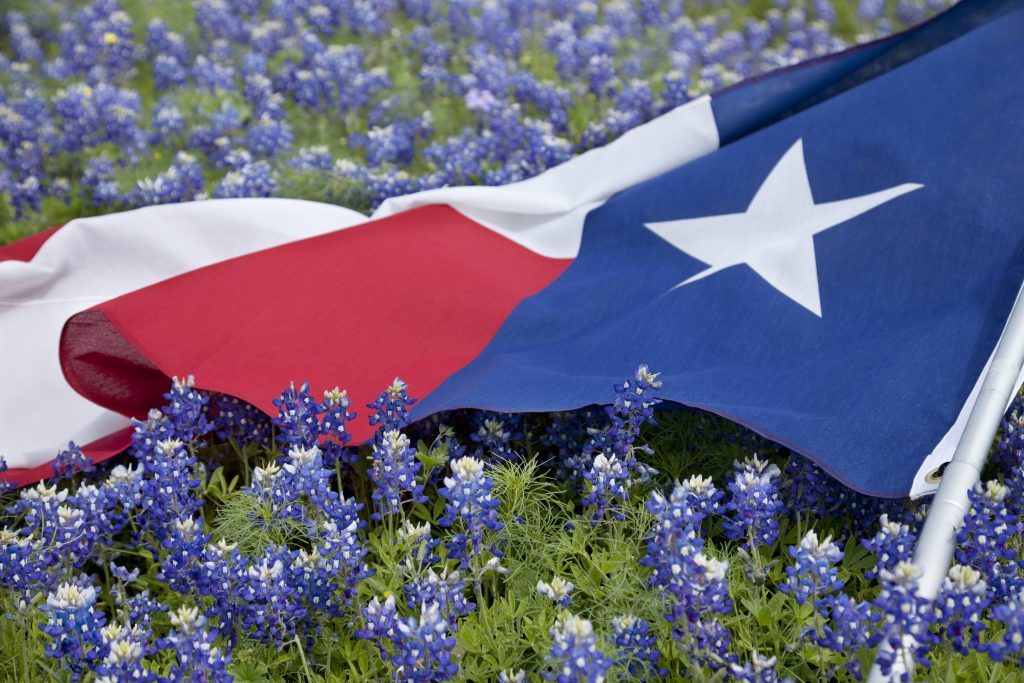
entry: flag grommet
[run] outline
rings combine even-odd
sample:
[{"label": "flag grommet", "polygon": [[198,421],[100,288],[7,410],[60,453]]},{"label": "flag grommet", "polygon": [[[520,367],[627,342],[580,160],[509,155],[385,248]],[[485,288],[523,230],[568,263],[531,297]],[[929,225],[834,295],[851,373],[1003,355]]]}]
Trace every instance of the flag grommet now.
[{"label": "flag grommet", "polygon": [[925,483],[932,485],[936,485],[940,483],[945,469],[949,463],[947,462],[929,471],[925,478]]}]

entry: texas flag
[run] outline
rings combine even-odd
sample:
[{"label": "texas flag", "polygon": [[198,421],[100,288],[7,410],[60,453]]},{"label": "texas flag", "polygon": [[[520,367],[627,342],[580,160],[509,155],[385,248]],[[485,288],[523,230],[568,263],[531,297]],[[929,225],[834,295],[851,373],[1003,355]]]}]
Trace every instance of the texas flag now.
[{"label": "texas flag", "polygon": [[97,458],[126,446],[129,420],[160,404],[172,376],[194,375],[199,388],[234,395],[276,415],[270,400],[293,380],[346,388],[355,405],[366,404],[399,375],[421,399],[412,416],[470,407],[509,412],[567,410],[606,401],[610,387],[642,361],[662,374],[661,398],[726,416],[810,458],[843,482],[866,493],[890,497],[931,491],[934,471],[950,458],[1024,279],[1024,9],[1019,0],[972,0],[907,33],[763,77],[694,101],[531,180],[500,187],[443,188],[389,200],[370,219],[339,207],[282,199],[205,201],[82,219],[0,251],[0,449],[16,482],[42,477],[57,450],[73,439]]}]

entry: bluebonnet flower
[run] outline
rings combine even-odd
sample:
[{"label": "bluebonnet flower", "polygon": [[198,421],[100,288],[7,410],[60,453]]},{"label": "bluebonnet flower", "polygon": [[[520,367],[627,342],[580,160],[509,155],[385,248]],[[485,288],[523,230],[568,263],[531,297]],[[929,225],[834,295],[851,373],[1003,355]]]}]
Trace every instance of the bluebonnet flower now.
[{"label": "bluebonnet flower", "polygon": [[407,386],[401,379],[396,377],[392,384],[371,403],[366,406],[374,411],[369,420],[370,425],[378,425],[378,435],[383,434],[388,431],[400,429],[409,424],[408,410],[416,403],[417,399],[410,397],[407,392]]},{"label": "bluebonnet flower", "polygon": [[591,621],[571,615],[557,621],[550,631],[553,641],[549,657],[550,670],[544,672],[545,679],[560,683],[580,683],[604,680],[607,671],[612,667],[612,661],[599,650]]},{"label": "bluebonnet flower", "polygon": [[161,541],[174,537],[178,532],[176,528],[182,520],[190,518],[203,504],[194,496],[194,490],[199,487],[200,481],[194,470],[196,459],[182,441],[177,439],[164,439],[157,442],[153,450],[143,461],[147,476],[142,485],[142,504],[148,513],[140,518],[140,525]]},{"label": "bluebonnet flower", "polygon": [[256,157],[272,158],[281,152],[291,147],[293,140],[291,127],[287,122],[274,119],[265,113],[247,130],[245,136],[246,148]]},{"label": "bluebonnet flower", "polygon": [[20,594],[23,599],[29,600],[38,588],[52,581],[48,572],[54,556],[44,553],[43,543],[34,535],[21,530],[17,531],[5,526],[0,526],[0,586],[14,594]]},{"label": "bluebonnet flower", "polygon": [[162,643],[163,648],[174,653],[174,661],[170,673],[173,680],[203,681],[210,683],[229,683],[234,677],[226,670],[232,656],[223,653],[214,644],[217,636],[205,629],[206,621],[197,608],[183,605],[173,612],[170,617],[172,629]]},{"label": "bluebonnet flower", "polygon": [[326,523],[321,533],[322,545],[316,546],[310,551],[300,550],[296,556],[293,565],[295,587],[312,614],[325,612],[335,617],[345,614],[357,595],[359,582],[374,573],[364,562],[366,552],[358,538],[358,524],[354,521],[344,528],[333,522]]},{"label": "bluebonnet flower", "polygon": [[419,608],[426,604],[433,602],[439,605],[452,630],[456,630],[458,619],[473,611],[476,605],[465,598],[467,583],[460,571],[449,571],[446,567],[439,575],[433,568],[429,568],[425,577],[415,580],[404,587],[408,598],[408,607]]},{"label": "bluebonnet flower", "polygon": [[395,652],[391,659],[397,679],[422,682],[445,681],[454,677],[458,671],[458,666],[452,659],[452,649],[455,644],[455,638],[450,635],[450,625],[437,602],[423,603],[418,618],[412,617],[398,620],[396,627]]},{"label": "bluebonnet flower", "polygon": [[615,425],[619,432],[625,431],[624,439],[629,443],[639,435],[640,428],[645,424],[655,425],[654,408],[662,401],[653,396],[652,392],[661,388],[662,384],[658,377],[658,373],[651,372],[647,365],[641,363],[634,371],[631,378],[620,384],[615,384],[614,389],[616,394],[612,407],[619,420]]},{"label": "bluebonnet flower", "polygon": [[423,493],[423,485],[416,480],[423,464],[416,459],[416,449],[410,446],[409,438],[394,429],[384,432],[373,447],[372,462],[369,474],[375,488],[371,496],[376,506],[372,518],[380,521],[384,515],[398,514],[402,506],[403,494],[408,494],[413,502],[423,502],[427,500]]},{"label": "bluebonnet flower", "polygon": [[104,487],[110,491],[110,498],[118,502],[126,511],[138,507],[142,500],[142,487],[144,472],[144,465],[139,463],[134,466],[119,464],[113,467],[103,483]]},{"label": "bluebonnet flower", "polygon": [[1001,482],[992,480],[983,484],[979,482],[969,493],[971,509],[957,535],[958,546],[955,554],[957,562],[975,567],[985,576],[993,591],[995,601],[1002,601],[1019,592],[1024,586],[1024,580],[1021,576],[1022,563],[1015,549],[1008,543],[1009,539],[1024,530],[1024,520],[1009,506],[1011,489]]},{"label": "bluebonnet flower", "polygon": [[202,561],[204,549],[211,536],[204,533],[202,517],[183,516],[172,521],[169,529],[163,532],[162,547],[166,551],[160,562],[161,571],[158,576],[171,588],[183,593],[188,593],[191,587],[195,583],[199,570],[198,564]]},{"label": "bluebonnet flower", "polygon": [[661,111],[665,112],[686,103],[691,99],[689,90],[690,86],[690,78],[686,72],[674,69],[665,74],[662,78],[662,90],[660,94],[662,104],[660,107]]},{"label": "bluebonnet flower", "polygon": [[[550,421],[540,439],[541,445],[550,451],[555,464],[556,477],[560,479],[568,478],[573,486],[584,470],[582,442],[587,435],[588,425],[605,414],[586,410],[570,412],[556,413],[550,415]],[[591,458],[587,458],[588,465]]]},{"label": "bluebonnet flower", "polygon": [[731,679],[743,683],[777,683],[779,679],[775,668],[777,661],[776,657],[764,657],[754,650],[750,662],[743,665],[731,664],[729,670]]},{"label": "bluebonnet flower", "polygon": [[[654,424],[654,406],[661,402],[650,393],[662,386],[656,374],[650,371],[647,365],[642,364],[635,369],[631,378],[621,384],[615,384],[615,398],[613,404],[606,409],[609,421],[606,427],[588,429],[590,437],[584,445],[581,455],[574,463],[578,469],[573,478],[586,479],[591,482],[593,500],[585,503],[596,507],[595,518],[601,517],[613,495],[627,500],[630,488],[635,484],[648,480],[654,471],[638,461],[635,453],[643,447],[634,445],[643,424]],[[597,453],[605,453],[601,468],[607,472],[592,470]]]},{"label": "bluebonnet flower", "polygon": [[95,134],[99,127],[99,119],[95,101],[93,88],[86,84],[77,84],[59,90],[52,99],[53,110],[57,115],[61,132],[58,144],[61,149],[70,152],[78,151],[90,141],[95,139]]},{"label": "bluebonnet flower", "polygon": [[679,504],[681,497],[689,509],[691,514],[701,518],[712,515],[720,515],[724,512],[721,501],[724,496],[724,492],[717,489],[710,477],[704,477],[700,475],[692,475],[691,477],[676,485],[679,492],[673,491],[674,504]]},{"label": "bluebonnet flower", "polygon": [[780,590],[793,596],[797,604],[801,605],[810,600],[816,600],[826,594],[840,590],[844,584],[838,577],[837,563],[843,558],[844,554],[832,540],[831,535],[819,540],[816,531],[810,530],[805,535],[798,546],[789,546],[789,554],[795,561],[794,565],[786,567],[787,582],[779,586]]},{"label": "bluebonnet flower", "polygon": [[732,495],[726,507],[731,515],[723,520],[723,528],[729,540],[740,541],[745,549],[755,549],[761,545],[773,545],[777,540],[779,531],[778,516],[785,508],[779,496],[779,484],[780,470],[776,465],[761,460],[755,455],[743,461],[734,461],[736,472],[728,487]]},{"label": "bluebonnet flower", "polygon": [[163,612],[168,611],[168,607],[160,603],[152,597],[148,588],[131,596],[127,596],[114,591],[115,606],[123,611],[127,622],[142,628],[148,628],[153,618]]},{"label": "bluebonnet flower", "polygon": [[624,85],[615,97],[615,106],[618,110],[633,112],[638,115],[640,119],[647,120],[653,115],[654,107],[654,97],[650,86],[646,81],[635,79]]},{"label": "bluebonnet flower", "polygon": [[58,506],[55,518],[43,520],[44,526],[42,537],[50,540],[52,552],[58,555],[62,564],[68,567],[80,568],[90,556],[94,547],[100,540],[100,525],[86,515],[86,512],[70,503]]},{"label": "bluebonnet flower", "polygon": [[920,0],[898,0],[895,13],[897,20],[906,25],[910,26],[924,21],[927,16],[926,9],[924,2]]},{"label": "bluebonnet flower", "polygon": [[153,178],[145,178],[138,181],[136,187],[130,196],[130,202],[143,206],[148,205],[188,201],[197,197],[201,192],[205,181],[202,170],[192,156],[184,152],[179,152],[174,163],[164,172]]},{"label": "bluebonnet flower", "polygon": [[225,102],[215,111],[207,115],[205,121],[193,127],[188,138],[188,145],[211,158],[216,163],[221,162],[226,149],[230,147],[232,137],[240,131],[243,125],[242,115],[237,108]]},{"label": "bluebonnet flower", "polygon": [[465,97],[465,103],[468,110],[486,113],[492,110],[497,105],[498,100],[490,90],[484,89],[471,88],[467,93]]},{"label": "bluebonnet flower", "polygon": [[193,6],[195,13],[195,20],[200,29],[200,33],[203,38],[208,40],[214,38],[241,38],[245,32],[244,22],[242,18],[245,14],[237,13],[233,3],[222,0],[196,0]]},{"label": "bluebonnet flower", "polygon": [[361,610],[364,620],[365,628],[355,630],[355,636],[360,639],[373,641],[380,651],[382,657],[386,657],[387,644],[395,644],[398,637],[398,618],[395,595],[388,593],[383,603],[376,594]]},{"label": "bluebonnet flower", "polygon": [[107,142],[120,146],[122,155],[134,160],[136,152],[145,148],[146,138],[139,125],[142,109],[140,96],[132,90],[115,87],[105,83],[99,83],[91,93],[91,108],[94,116],[91,120],[94,127],[85,139],[86,143],[90,145]]},{"label": "bluebonnet flower", "polygon": [[281,431],[277,438],[279,442],[296,446],[311,447],[317,444],[320,434],[319,415],[322,407],[309,394],[309,382],[304,382],[297,390],[293,384],[278,397],[273,400],[273,404],[278,408],[278,415],[271,422]]},{"label": "bluebonnet flower", "polygon": [[654,491],[647,503],[646,508],[656,518],[656,523],[649,536],[647,552],[640,564],[652,568],[649,582],[655,586],[667,587],[679,573],[676,569],[679,557],[688,557],[703,548],[703,541],[699,534],[699,527],[706,513],[690,508],[686,489],[677,482],[670,496],[666,498],[660,491]]},{"label": "bluebonnet flower", "polygon": [[327,147],[322,145],[301,148],[292,158],[289,163],[296,171],[330,171],[334,164],[334,159]]},{"label": "bluebonnet flower", "polygon": [[49,485],[44,481],[40,481],[36,486],[23,488],[19,492],[19,500],[7,508],[7,513],[14,515],[23,514],[23,522],[25,530],[30,533],[38,530],[42,538],[48,537],[50,530],[47,525],[56,520],[58,508],[66,502],[70,494],[67,489],[58,490],[56,484]]},{"label": "bluebonnet flower", "polygon": [[176,57],[165,54],[159,54],[154,58],[153,65],[153,74],[155,81],[157,90],[163,91],[171,88],[185,85],[188,78],[188,73],[186,69],[179,61]]},{"label": "bluebonnet flower", "polygon": [[47,596],[45,604],[39,608],[47,615],[47,622],[39,627],[50,639],[45,648],[47,656],[57,660],[71,673],[74,680],[80,679],[88,662],[98,656],[103,644],[100,630],[105,624],[105,616],[95,608],[98,596],[97,589],[83,578],[61,584]]},{"label": "bluebonnet flower", "polygon": [[404,524],[397,531],[397,541],[404,551],[404,558],[401,565],[403,569],[411,574],[418,574],[420,569],[438,561],[439,557],[434,554],[434,549],[440,544],[440,540],[432,536],[430,522],[416,524],[410,520],[406,520]]},{"label": "bluebonnet flower", "polygon": [[66,450],[59,451],[56,458],[51,464],[54,471],[53,481],[67,480],[81,473],[89,473],[95,471],[92,459],[85,456],[80,448],[73,442],[69,442]]},{"label": "bluebonnet flower", "polygon": [[650,632],[650,622],[631,615],[613,618],[613,631],[612,644],[616,647],[618,663],[625,666],[629,676],[636,680],[645,680],[649,678],[662,678],[669,674],[668,669],[659,666],[661,653],[656,635]]},{"label": "bluebonnet flower", "polygon": [[589,485],[589,491],[583,501],[584,507],[593,508],[592,517],[594,522],[603,517],[606,510],[613,505],[615,499],[628,499],[629,473],[625,466],[614,453],[607,457],[604,453],[599,453],[594,456],[590,469],[582,475]]},{"label": "bluebonnet flower", "polygon": [[181,135],[186,131],[186,125],[180,110],[174,103],[167,99],[160,99],[152,110],[152,120],[149,133],[149,141],[151,145],[157,145]]},{"label": "bluebonnet flower", "polygon": [[843,499],[843,491],[840,484],[810,460],[793,454],[788,461],[785,468],[785,500],[789,501],[790,511],[798,515],[807,512],[812,518],[832,515],[837,511]]},{"label": "bluebonnet flower", "polygon": [[[874,646],[878,642],[877,623],[882,617],[874,611],[870,602],[856,600],[845,593],[841,592],[824,596],[818,601],[817,608],[822,619],[821,628],[815,638],[816,644],[837,653],[856,653],[862,648]],[[860,660],[854,657],[848,657],[846,667],[856,678],[860,679]]]},{"label": "bluebonnet flower", "polygon": [[568,607],[574,587],[573,583],[565,580],[556,575],[552,579],[550,583],[542,581],[538,581],[536,587],[536,591],[541,595],[548,598],[561,607]]},{"label": "bluebonnet flower", "polygon": [[934,637],[930,630],[935,617],[929,600],[916,593],[921,570],[911,562],[901,561],[891,569],[883,569],[878,573],[882,589],[874,602],[875,606],[883,616],[881,634],[886,646],[879,648],[876,661],[883,675],[888,676],[896,671],[899,680],[909,683],[911,678],[907,671],[894,670],[901,657],[912,657],[918,664],[929,666],[927,655],[933,645]]},{"label": "bluebonnet flower", "polygon": [[350,137],[350,146],[363,146],[366,150],[369,167],[378,167],[389,164],[409,165],[412,161],[415,154],[416,128],[404,122],[395,122],[385,126],[372,128],[365,134],[355,134]]},{"label": "bluebonnet flower", "polygon": [[1022,409],[1024,405],[1018,398],[1001,422],[1001,434],[993,457],[994,461],[1005,467],[1015,467],[1021,465],[1024,460],[1024,413]]},{"label": "bluebonnet flower", "polygon": [[234,442],[240,449],[250,443],[269,445],[271,430],[271,422],[261,410],[242,400],[223,394],[213,396],[212,403],[213,411],[210,419],[218,439],[227,442]]},{"label": "bluebonnet flower", "polygon": [[155,650],[149,643],[150,632],[146,629],[135,626],[126,626],[116,623],[110,623],[101,630],[102,646],[105,656],[93,669],[100,681],[130,681],[142,683],[150,683],[159,681],[159,677],[147,668],[144,661],[145,656]]},{"label": "bluebonnet flower", "polygon": [[1005,627],[1005,631],[998,640],[979,646],[981,650],[985,651],[992,659],[999,662],[1008,661],[1024,666],[1024,591],[1011,597],[1004,603],[993,607],[990,617]]},{"label": "bluebonnet flower", "polygon": [[172,377],[172,389],[163,397],[168,401],[163,413],[177,437],[186,442],[190,442],[203,436],[213,429],[207,418],[207,408],[209,401],[209,397],[195,388],[194,376],[190,375],[184,378]]},{"label": "bluebonnet flower", "polygon": [[189,63],[189,53],[187,44],[183,36],[176,32],[170,30],[160,18],[154,18],[146,25],[146,49],[148,57],[152,60],[159,55],[166,55],[172,57],[182,64]]},{"label": "bluebonnet flower", "polygon": [[345,448],[351,438],[346,424],[355,419],[356,414],[348,410],[351,404],[346,392],[336,387],[331,390],[325,391],[323,401],[320,405],[322,416],[319,429],[321,437],[326,439],[323,445],[325,466],[332,467],[337,460],[347,464],[352,464],[357,457],[355,453],[348,453]]},{"label": "bluebonnet flower", "polygon": [[237,88],[235,80],[236,74],[233,67],[215,62],[204,55],[198,55],[191,69],[190,75],[195,83],[212,91],[223,90],[233,90]]},{"label": "bluebonnet flower", "polygon": [[241,601],[238,605],[241,621],[247,635],[259,641],[280,647],[283,642],[292,638],[302,629],[308,610],[302,599],[302,595],[296,588],[296,568],[293,563],[296,554],[283,547],[269,547],[259,558],[254,558],[241,575],[241,581],[237,589]]},{"label": "bluebonnet flower", "polygon": [[964,656],[977,647],[979,632],[986,627],[981,615],[989,606],[991,601],[988,595],[988,586],[978,571],[969,566],[955,564],[950,569],[941,587],[935,602],[938,620],[948,643]]},{"label": "bluebonnet flower", "polygon": [[33,35],[21,12],[9,11],[6,16],[8,31],[11,47],[17,60],[23,62],[41,62],[44,55],[39,43]]},{"label": "bluebonnet flower", "polygon": [[267,197],[272,195],[278,185],[272,168],[265,160],[244,164],[240,169],[228,172],[215,189],[213,195],[216,198],[255,197]]},{"label": "bluebonnet flower", "polygon": [[587,65],[587,69],[589,81],[589,88],[592,93],[599,97],[608,95],[613,92],[613,82],[616,76],[613,60],[610,56],[603,54],[591,56]]},{"label": "bluebonnet flower", "polygon": [[[500,502],[492,497],[493,480],[485,475],[483,462],[469,455],[450,462],[452,476],[444,479],[445,486],[437,491],[447,502],[444,516],[437,522],[442,526],[449,527],[461,522],[462,531],[455,534],[449,544],[450,556],[459,559],[465,568],[474,557],[482,551],[484,531],[497,532],[503,530],[503,525],[497,518],[497,509]],[[492,548],[492,555],[498,552]]]},{"label": "bluebonnet flower", "polygon": [[886,4],[886,0],[860,0],[858,4],[858,13],[861,18],[865,20],[871,21],[879,19],[885,13]]},{"label": "bluebonnet flower", "polygon": [[478,411],[473,414],[473,424],[476,429],[470,433],[470,439],[479,445],[474,452],[474,456],[481,459],[490,456],[498,460],[506,460],[517,461],[522,458],[513,447],[513,441],[521,441],[523,437],[523,419],[521,415],[504,414],[487,411]]},{"label": "bluebonnet flower", "polygon": [[[0,496],[14,489],[14,484],[6,479],[0,478]],[[0,474],[8,470],[8,465],[3,456],[0,456]]]},{"label": "bluebonnet flower", "polygon": [[669,498],[655,490],[647,504],[647,509],[655,518],[655,524],[648,541],[648,549],[640,564],[652,568],[648,581],[651,585],[665,590],[669,598],[665,618],[674,625],[673,633],[694,660],[703,662],[717,670],[731,661],[728,652],[729,632],[713,617],[717,613],[728,613],[733,606],[728,596],[726,576],[728,563],[709,557],[702,552],[704,543],[698,530],[707,512],[690,509],[688,489],[678,482]]}]

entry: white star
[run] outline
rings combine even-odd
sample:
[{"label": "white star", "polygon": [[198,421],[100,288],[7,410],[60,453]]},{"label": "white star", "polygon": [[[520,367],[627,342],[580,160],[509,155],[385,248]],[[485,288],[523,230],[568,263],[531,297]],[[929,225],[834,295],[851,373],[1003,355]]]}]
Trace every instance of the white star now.
[{"label": "white star", "polygon": [[863,196],[820,204],[814,204],[803,156],[802,140],[798,140],[783,156],[767,177],[744,213],[647,223],[646,227],[682,251],[708,264],[708,268],[680,283],[676,287],[684,286],[735,265],[746,264],[776,289],[818,316],[822,316],[813,236],[870,210],[899,196],[923,187],[919,184],[908,183]]}]

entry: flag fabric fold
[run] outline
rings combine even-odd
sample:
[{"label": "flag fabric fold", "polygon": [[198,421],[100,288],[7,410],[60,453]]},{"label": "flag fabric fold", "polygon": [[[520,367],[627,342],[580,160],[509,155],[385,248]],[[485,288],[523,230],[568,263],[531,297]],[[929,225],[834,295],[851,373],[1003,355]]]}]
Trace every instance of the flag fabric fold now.
[{"label": "flag fabric fold", "polygon": [[[194,375],[198,387],[238,396],[272,413],[271,399],[293,380],[347,389],[355,405],[366,404],[398,374],[421,396],[414,417],[465,407],[527,412],[571,409],[604,401],[609,388],[641,361],[662,372],[662,398],[727,416],[809,457],[840,480],[864,492],[892,496],[925,494],[935,484],[927,476],[950,457],[1024,278],[1024,83],[1013,75],[1024,54],[1024,10],[1016,0],[971,1],[906,34],[790,69],[702,98],[531,180],[497,188],[447,188],[388,200],[370,220],[338,208],[276,200],[193,203],[72,222],[36,244],[0,248],[0,278],[0,339],[17,338],[22,355],[2,368],[27,388],[41,372],[30,350],[37,335],[53,334],[38,351],[67,381],[69,416],[55,428],[15,390],[0,393],[4,415],[19,415],[17,428],[5,430],[0,448],[25,479],[60,446],[44,439],[92,440],[114,432],[158,403],[171,375]],[[86,289],[72,277],[95,247],[114,253],[135,226],[163,236],[129,253],[132,277],[122,277],[114,255],[93,267],[112,270],[106,287]],[[18,317],[33,309],[48,310],[45,321]],[[264,238],[248,239],[249,221],[262,226]],[[195,239],[203,254],[179,260]],[[171,262],[148,272],[147,262]]]}]

